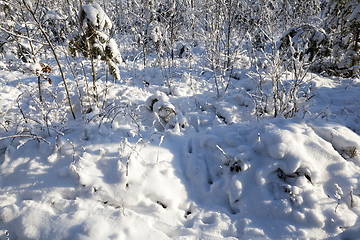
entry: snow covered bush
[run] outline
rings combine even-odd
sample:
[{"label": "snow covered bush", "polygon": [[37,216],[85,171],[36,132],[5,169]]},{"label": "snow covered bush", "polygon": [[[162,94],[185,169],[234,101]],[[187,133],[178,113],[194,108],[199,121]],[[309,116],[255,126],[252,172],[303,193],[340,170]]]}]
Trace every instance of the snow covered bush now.
[{"label": "snow covered bush", "polygon": [[323,1],[321,0],[308,0],[304,1],[300,0],[294,0],[290,1],[280,1],[272,2],[268,5],[274,6],[274,9],[268,8],[275,12],[276,18],[276,23],[279,28],[286,31],[290,28],[310,23],[311,24],[316,22],[318,14],[321,10],[321,5]]},{"label": "snow covered bush", "polygon": [[116,80],[120,80],[120,74],[118,64],[122,61],[121,56],[116,43],[115,40],[110,37],[110,30],[112,26],[111,20],[109,18],[98,4],[88,4],[83,6],[79,13],[80,19],[80,31],[69,39],[69,48],[70,52],[74,57],[79,52],[85,57],[90,57],[92,62],[97,59],[104,60],[109,68],[110,73]]},{"label": "snow covered bush", "polygon": [[146,59],[148,54],[154,52],[154,50],[159,52],[163,36],[162,35],[163,28],[158,20],[156,9],[159,2],[152,0],[146,1],[133,1],[132,5],[128,4],[128,8],[132,8],[126,10],[130,12],[128,19],[128,29],[131,34],[133,39],[134,45],[138,47],[142,55],[143,65],[145,68],[147,63]]},{"label": "snow covered bush", "polygon": [[[302,26],[291,28],[283,35],[280,41],[280,49],[288,53],[285,56],[287,59],[292,57],[292,53],[296,58],[299,54],[299,60],[305,60],[306,64],[310,64],[314,61],[330,56],[331,52],[329,44],[329,38],[323,29],[310,25],[302,25]],[[293,53],[288,50],[292,47],[296,51]]]},{"label": "snow covered bush", "polygon": [[171,103],[169,97],[162,92],[158,91],[146,99],[145,105],[147,109],[155,115],[153,119],[156,119],[152,123],[162,130],[170,128],[171,129],[179,130],[180,127],[185,128],[188,124],[186,119],[181,112],[176,110],[175,106]]},{"label": "snow covered bush", "polygon": [[[39,101],[37,97],[38,90],[35,82],[27,84],[22,83],[18,86],[22,93],[18,97],[13,104],[9,105],[5,111],[0,113],[0,119],[4,118],[6,124],[1,124],[2,128],[0,130],[0,142],[5,145],[14,147],[18,149],[31,141],[37,141],[43,150],[48,151],[59,136],[63,135],[66,128],[67,116],[69,109],[66,103],[66,94],[64,88],[50,89],[52,87],[44,87],[44,91],[48,94],[44,94],[42,103]],[[45,80],[50,70],[48,66],[38,64],[34,66],[28,65],[36,71],[39,76]],[[13,110],[16,104],[17,106],[17,112]],[[11,114],[11,119],[6,115]]]},{"label": "snow covered bush", "polygon": [[[307,108],[309,104],[309,100],[314,96],[311,93],[311,85],[306,78],[309,66],[305,65],[304,57],[301,60],[301,55],[297,53],[291,43],[289,49],[284,51],[280,51],[277,49],[273,49],[273,55],[262,51],[262,56],[256,57],[256,72],[250,72],[249,76],[256,82],[257,86],[255,93],[250,95],[255,105],[255,111],[258,116],[272,116],[276,118],[277,116],[282,115],[286,118],[295,117],[300,110],[303,110],[303,116],[307,113]],[[282,60],[289,52],[290,58],[286,61]],[[258,62],[262,62],[262,66],[257,66]]]},{"label": "snow covered bush", "polygon": [[153,112],[162,119],[165,124],[168,124],[176,115],[175,111],[175,107],[169,102],[169,97],[165,95],[165,94],[161,92],[157,92],[157,93],[151,96],[147,99],[145,104],[148,109],[152,112]]},{"label": "snow covered bush", "polygon": [[[43,10],[44,14],[43,18],[42,19],[44,27],[45,30],[46,28],[47,33],[51,39],[55,42],[59,44],[62,44],[66,39],[69,34],[69,30],[73,28],[75,24],[69,22],[66,15],[59,12],[60,11],[52,10],[51,7],[44,6]],[[69,18],[71,19],[71,15],[70,14]]]},{"label": "snow covered bush", "polygon": [[[10,9],[12,9],[15,16],[9,17],[8,21],[4,22],[8,25],[0,24],[0,30],[9,36],[8,39],[14,39],[11,42],[11,46],[17,46],[19,51],[17,53],[23,55],[18,58],[25,62],[28,62],[36,64],[39,62],[39,58],[44,52],[46,56],[47,50],[51,50],[51,52],[54,57],[57,64],[65,87],[70,108],[74,119],[76,118],[71,101],[70,94],[68,90],[67,84],[63,69],[58,57],[56,42],[50,37],[46,29],[44,18],[44,3],[39,1],[22,1],[18,0],[9,2]],[[40,97],[40,102],[42,103],[41,79],[39,74],[38,76],[38,86]]]},{"label": "snow covered bush", "polygon": [[325,12],[326,19],[323,23],[323,26],[328,33],[332,36],[333,47],[332,55],[335,61],[336,68],[336,72],[345,76],[352,76],[358,73],[360,60],[360,47],[359,49],[360,41],[360,6],[357,0],[346,0],[342,1],[334,0],[329,0]]},{"label": "snow covered bush", "polygon": [[[7,69],[15,69],[22,68],[22,63],[32,62],[33,58],[31,48],[32,43],[30,44],[27,40],[14,36],[13,32],[16,32],[17,34],[29,37],[34,38],[36,33],[36,29],[33,24],[32,26],[26,14],[21,15],[18,10],[23,8],[23,6],[16,2],[12,3],[4,1],[0,1],[0,18],[1,20],[0,27],[2,31],[0,33],[0,53],[4,61],[7,65]],[[37,49],[33,45],[33,48]],[[6,31],[2,30],[5,29]]]},{"label": "snow covered bush", "polygon": [[164,36],[162,27],[159,23],[149,24],[149,40],[153,43],[158,54],[162,54],[163,50],[163,46]]}]

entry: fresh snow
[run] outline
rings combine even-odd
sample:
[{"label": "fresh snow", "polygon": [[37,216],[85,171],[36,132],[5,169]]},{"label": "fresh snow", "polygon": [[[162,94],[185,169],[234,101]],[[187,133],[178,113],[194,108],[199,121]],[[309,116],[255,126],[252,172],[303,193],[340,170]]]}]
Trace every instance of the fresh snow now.
[{"label": "fresh snow", "polygon": [[[179,69],[182,73],[173,80],[170,89],[164,86],[160,68],[121,65],[121,81],[108,84],[105,108],[101,109],[103,95],[100,95],[100,106],[88,114],[82,114],[73,77],[68,74],[67,79],[77,117],[74,121],[68,109],[68,104],[57,68],[49,75],[54,84],[42,83],[49,110],[41,110],[38,100],[37,79],[35,75],[0,70],[0,239],[20,239],[273,239],[357,239],[360,234],[359,217],[360,211],[360,124],[359,80],[326,78],[309,73],[306,80],[312,84],[313,97],[304,118],[302,113],[291,119],[265,117],[257,119],[253,111],[253,102],[247,93],[255,90],[257,84],[245,74],[250,71],[247,56],[242,56],[239,65],[242,69],[234,73],[242,80],[231,79],[231,88],[216,99],[213,74],[205,70],[190,71],[184,67]],[[97,81],[99,93],[105,85],[104,72]],[[91,22],[97,9],[90,6],[86,11]],[[26,135],[29,131],[39,137],[10,137],[19,133]],[[85,79],[79,79],[80,86],[85,89]],[[28,66],[32,71],[39,66]],[[57,95],[54,101],[51,94]]]},{"label": "fresh snow", "polygon": [[86,14],[86,18],[85,18],[83,23],[86,27],[88,21],[90,21],[91,25],[96,27],[98,31],[102,31],[105,28],[111,29],[112,25],[112,24],[109,18],[99,4],[85,4],[87,5],[83,6],[83,10]]}]

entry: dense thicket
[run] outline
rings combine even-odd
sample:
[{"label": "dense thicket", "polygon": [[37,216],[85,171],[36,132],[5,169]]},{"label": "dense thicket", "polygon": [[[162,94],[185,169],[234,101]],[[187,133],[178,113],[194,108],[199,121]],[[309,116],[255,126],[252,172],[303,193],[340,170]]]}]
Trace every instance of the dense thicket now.
[{"label": "dense thicket", "polygon": [[[270,96],[263,92],[259,83],[259,91],[261,101],[270,97],[274,99],[272,108],[276,117],[280,113],[293,115],[293,110],[288,104],[298,97],[289,95],[289,102],[283,106],[277,106],[277,99],[281,98],[279,92],[288,90],[276,87],[283,71],[295,71],[295,82],[303,78],[302,70],[311,71],[324,74],[351,77],[358,75],[359,53],[360,9],[358,0],[269,0],[123,0],[102,1],[68,0],[49,1],[41,0],[2,0],[0,4],[0,60],[4,69],[34,70],[39,78],[39,90],[41,96],[41,78],[45,74],[44,66],[33,69],[28,65],[43,62],[45,54],[53,54],[56,58],[60,51],[64,54],[75,78],[79,74],[75,65],[80,61],[86,78],[86,63],[92,66],[93,88],[85,91],[89,101],[89,109],[94,104],[98,106],[99,96],[96,86],[97,75],[94,65],[103,64],[106,71],[116,80],[121,79],[118,68],[122,61],[128,64],[141,63],[145,69],[150,65],[161,69],[165,85],[172,91],[171,84],[177,72],[176,60],[183,59],[191,70],[195,60],[204,62],[206,68],[212,73],[216,86],[217,97],[229,87],[232,78],[238,79],[233,69],[241,69],[246,58],[260,80],[268,76],[273,82],[274,87]],[[260,107],[260,112],[267,112],[266,107]],[[269,66],[278,69],[269,71]],[[82,61],[90,58],[90,63]],[[119,45],[122,50],[120,58]]]}]

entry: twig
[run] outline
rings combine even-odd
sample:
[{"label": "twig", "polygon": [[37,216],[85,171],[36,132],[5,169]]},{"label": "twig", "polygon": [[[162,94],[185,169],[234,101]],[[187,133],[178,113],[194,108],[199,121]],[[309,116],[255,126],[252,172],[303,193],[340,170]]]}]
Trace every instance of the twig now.
[{"label": "twig", "polygon": [[46,140],[42,138],[35,135],[29,135],[21,134],[17,134],[19,135],[14,135],[3,137],[0,138],[0,141],[3,140],[11,138],[23,137],[32,138],[35,140],[40,140],[48,144],[49,145],[51,145],[50,142],[49,142]]},{"label": "twig", "polygon": [[129,162],[131,154],[127,157],[126,170],[126,177],[128,177],[129,173]]},{"label": "twig", "polygon": [[229,162],[231,161],[223,149],[218,145],[215,146],[223,153],[223,154]]},{"label": "twig", "polygon": [[360,74],[359,72],[348,84],[345,88],[344,90],[346,90],[356,78],[359,78],[359,74]]},{"label": "twig", "polygon": [[338,199],[338,202],[335,208],[335,214],[337,210],[337,209],[340,204],[340,199]]},{"label": "twig", "polygon": [[44,45],[48,45],[47,43],[41,42],[33,39],[29,37],[17,34],[4,28],[0,26],[0,30],[8,34],[13,36],[13,37],[26,39],[26,40],[38,43]]}]

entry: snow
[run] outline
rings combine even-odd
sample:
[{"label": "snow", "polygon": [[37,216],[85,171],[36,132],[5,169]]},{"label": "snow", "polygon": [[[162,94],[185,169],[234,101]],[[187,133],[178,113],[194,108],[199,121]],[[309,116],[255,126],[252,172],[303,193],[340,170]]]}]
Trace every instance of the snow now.
[{"label": "snow", "polygon": [[119,52],[117,44],[115,40],[114,39],[110,39],[108,43],[107,44],[108,48],[109,47],[114,59],[115,59],[117,63],[118,62],[120,63],[122,61],[120,52]]},{"label": "snow", "polygon": [[358,5],[351,14],[349,18],[349,23],[347,23],[347,25],[354,20],[357,21],[359,21],[360,13],[359,15],[360,10],[360,6]]},{"label": "snow", "polygon": [[43,18],[43,21],[46,21],[50,19],[51,20],[62,20],[66,19],[57,12],[53,10],[50,10],[50,12],[49,10]]},{"label": "snow", "polygon": [[[10,239],[305,239],[356,239],[360,232],[359,222],[360,206],[360,173],[359,80],[344,79],[340,80],[309,74],[305,80],[312,83],[312,91],[316,94],[308,104],[306,117],[301,114],[291,119],[263,117],[258,119],[253,112],[253,103],[247,93],[256,90],[256,83],[240,71],[250,71],[247,57],[242,57],[237,71],[242,80],[231,78],[232,85],[217,98],[214,89],[214,80],[211,73],[198,74],[182,67],[183,74],[175,75],[171,87],[164,86],[162,72],[157,68],[134,64],[133,69],[121,68],[122,80],[108,84],[105,107],[101,108],[104,95],[99,96],[100,105],[90,113],[82,113],[73,77],[69,73],[67,80],[78,119],[72,119],[67,103],[67,98],[56,69],[51,73],[52,85],[44,81],[42,86],[48,107],[42,107],[38,101],[37,78],[33,73],[0,71],[0,239],[6,239],[7,232]],[[97,8],[92,6],[85,10],[92,22]],[[105,76],[97,80],[99,92],[104,92]],[[34,72],[40,66],[36,64],[28,64],[28,68]],[[79,85],[85,89],[85,79],[79,78]],[[28,137],[12,137],[19,133]]]},{"label": "snow", "polygon": [[32,6],[32,1],[30,0],[25,0],[24,2],[31,10]]},{"label": "snow", "polygon": [[112,24],[109,18],[105,13],[103,9],[101,8],[99,4],[87,4],[82,8],[86,15],[86,19],[84,19],[84,23],[82,23],[86,26],[87,25],[87,21],[91,21],[90,22],[92,26],[96,26],[98,31],[102,31],[104,28],[111,29],[112,25]]}]

